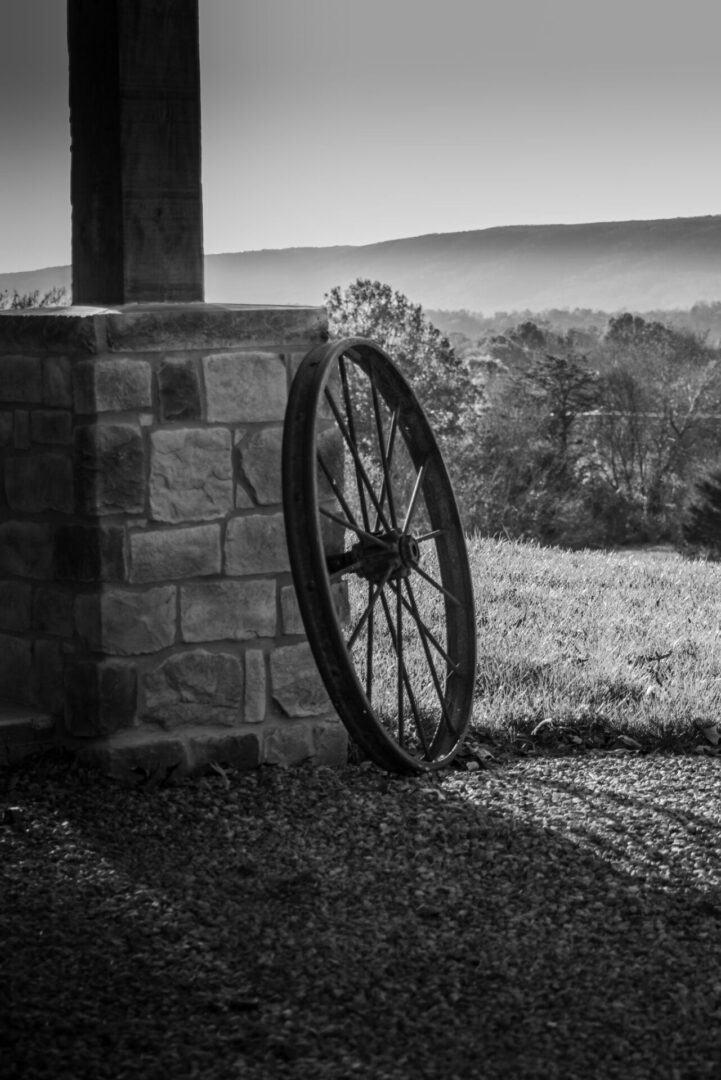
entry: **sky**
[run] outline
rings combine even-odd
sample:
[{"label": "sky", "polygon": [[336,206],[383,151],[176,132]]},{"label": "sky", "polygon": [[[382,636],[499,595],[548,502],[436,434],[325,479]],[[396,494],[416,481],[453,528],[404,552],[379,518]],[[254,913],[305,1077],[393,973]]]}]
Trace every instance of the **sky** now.
[{"label": "sky", "polygon": [[[721,213],[721,67],[718,42],[718,0],[314,0],[200,0],[204,229],[205,253],[289,247],[371,243],[394,238],[508,225],[685,217]],[[0,273],[70,263],[70,167],[65,0],[0,0]]]}]

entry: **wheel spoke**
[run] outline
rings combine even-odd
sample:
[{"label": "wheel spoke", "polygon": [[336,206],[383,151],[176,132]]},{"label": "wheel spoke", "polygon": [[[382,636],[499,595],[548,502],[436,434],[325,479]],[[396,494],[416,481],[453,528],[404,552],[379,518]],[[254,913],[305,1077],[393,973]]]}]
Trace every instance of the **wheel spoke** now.
[{"label": "wheel spoke", "polygon": [[[400,594],[398,594],[396,602],[396,622],[398,666],[397,681],[397,693],[398,705],[397,705],[399,728],[399,737],[403,731],[404,712],[403,687],[403,676],[405,672],[402,617],[402,605],[400,602]],[[399,738],[400,745],[403,746],[403,739]]]},{"label": "wheel spoke", "polygon": [[[424,752],[427,758],[430,754],[430,748],[421,719],[405,665],[400,658],[396,632],[392,619],[387,599],[384,593],[381,593],[381,599],[394,648],[399,664],[399,671],[402,675],[417,730],[424,748]],[[400,709],[398,719],[398,744],[403,747],[404,739],[404,719],[402,710]]]},{"label": "wheel spoke", "polygon": [[459,607],[463,607],[463,602],[432,577],[418,565],[416,565],[415,569],[417,573],[427,581],[455,605]]},{"label": "wheel spoke", "polygon": [[352,521],[343,518],[320,505],[318,509],[320,514],[348,530],[353,531],[358,537],[383,549],[387,549],[388,545],[380,538],[362,529]]},{"label": "wheel spoke", "polygon": [[[448,666],[455,672],[460,671],[460,664],[453,660],[421,617],[414,599],[412,607],[405,598],[403,602],[406,608],[412,616],[417,624],[419,629],[425,635],[427,640],[431,643]],[[411,591],[411,585],[409,580],[405,580],[410,595]]]},{"label": "wheel spoke", "polygon": [[[387,497],[392,528],[397,529],[398,525],[387,451],[380,408],[380,402],[373,367],[370,367],[370,379],[374,412],[383,472],[383,483],[380,498],[381,507]],[[394,435],[399,410],[397,408],[392,415],[391,428],[389,435],[389,445]]]},{"label": "wheel spoke", "polygon": [[395,449],[396,437],[398,429],[398,421],[400,413],[400,408],[396,406],[391,415],[391,420],[386,451],[386,456],[388,464],[389,470],[392,468],[393,456]]},{"label": "wheel spoke", "polygon": [[[383,526],[388,531],[389,526],[362,461],[358,448],[352,439],[336,403],[326,387],[325,395],[349,451],[353,459],[358,483],[362,481]],[[364,519],[365,528],[370,529],[370,523]]]},{"label": "wheel spoke", "polygon": [[446,530],[440,528],[415,537],[416,542],[419,544],[435,539],[446,534]]},{"label": "wheel spoke", "polygon": [[[420,632],[420,637],[426,660],[436,692],[446,727],[456,734],[450,719],[448,712],[445,693],[445,687],[442,687],[435,664],[431,655],[428,641],[429,637],[438,648],[438,644],[428,629],[420,616],[410,581],[406,578],[405,583],[414,620]],[[450,676],[447,672],[444,680],[445,684]],[[446,657],[445,651],[441,650],[442,654]],[[451,665],[457,670],[458,665]],[[401,592],[399,587],[398,592],[399,597]]]},{"label": "wheel spoke", "polygon": [[332,583],[336,583],[342,580],[345,575],[357,573],[356,572],[363,567],[363,560],[357,560],[349,564],[338,569],[332,570],[329,568],[327,559],[327,567],[329,579]]},{"label": "wheel spoke", "polygon": [[[369,701],[372,699],[373,679],[373,654],[374,632],[374,624],[375,612],[373,606],[370,611],[368,621],[368,631],[366,639],[366,696]],[[372,589],[371,581],[368,585],[369,605]]]},{"label": "wheel spoke", "polygon": [[369,600],[351,636],[346,643],[346,647],[350,653],[367,619],[372,615],[373,609],[390,575],[391,570],[389,569],[384,576],[383,580],[373,589],[369,581]]},{"label": "wheel spoke", "polygon": [[418,498],[428,462],[424,462],[418,471],[411,499],[406,514],[402,529],[404,533],[408,531],[414,514]]},{"label": "wheel spoke", "polygon": [[[358,445],[356,436],[354,416],[351,401],[345,359],[342,355],[339,359],[339,368],[347,421],[347,426],[349,437],[357,451]],[[366,500],[366,496],[361,476],[356,466],[356,481],[362,516],[365,528],[370,532],[370,520]],[[354,460],[359,462],[360,458],[354,456]]]},{"label": "wheel spoke", "polygon": [[321,454],[317,453],[317,460],[334,494],[347,518],[349,523],[348,527],[356,531],[357,525],[354,515],[337,481],[326,464]]},{"label": "wheel spoke", "polygon": [[[393,491],[393,485],[391,467],[393,452],[395,448],[395,440],[398,429],[398,423],[399,409],[396,409],[392,415],[386,450],[387,476],[384,476],[380,500],[382,506],[387,495],[390,496]],[[393,506],[391,511],[394,524],[397,528],[397,512],[394,499]]]}]

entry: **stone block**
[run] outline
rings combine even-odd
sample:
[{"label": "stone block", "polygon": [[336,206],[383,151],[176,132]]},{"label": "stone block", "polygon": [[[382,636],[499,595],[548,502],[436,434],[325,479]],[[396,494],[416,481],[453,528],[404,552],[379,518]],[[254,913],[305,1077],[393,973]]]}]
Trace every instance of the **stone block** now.
[{"label": "stone block", "polygon": [[84,525],[69,525],[58,528],[55,535],[55,572],[59,579],[79,582],[124,581],[126,564],[125,549],[125,531],[122,526]]},{"label": "stone block", "polygon": [[8,446],[13,442],[14,426],[14,416],[13,412],[3,410],[0,414],[0,446]]},{"label": "stone block", "polygon": [[0,630],[13,631],[25,631],[31,627],[31,607],[32,601],[30,585],[22,582],[14,581],[0,581]]},{"label": "stone block", "polygon": [[207,419],[212,422],[228,422],[237,423],[270,421],[283,422],[287,397],[287,384],[285,363],[282,357],[269,353],[257,353],[229,352],[207,356],[203,362],[206,397]]},{"label": "stone block", "polygon": [[76,472],[77,476],[77,508],[80,513],[99,514],[124,513],[141,513],[145,507],[145,458],[142,433],[138,424],[99,423],[80,426],[75,433]]},{"label": "stone block", "polygon": [[40,403],[42,399],[42,369],[41,360],[37,357],[19,356],[0,356],[0,402],[14,402],[19,404]]},{"label": "stone block", "polygon": [[284,572],[290,569],[285,536],[284,519],[282,514],[264,515],[255,514],[231,519],[227,524],[225,547],[225,573],[232,576]]},{"label": "stone block", "polygon": [[136,728],[116,731],[104,737],[78,743],[74,748],[81,763],[87,767],[94,768],[130,786],[136,787],[154,787],[187,775],[188,767],[186,746],[181,738],[169,735],[152,726],[143,726]]},{"label": "stone block", "polygon": [[316,752],[315,763],[335,767],[341,767],[347,764],[348,758],[348,732],[340,721],[335,717],[315,727],[315,740]]},{"label": "stone block", "polygon": [[305,629],[298,605],[295,590],[293,586],[286,586],[281,588],[280,594],[281,608],[282,630],[284,634],[296,635],[305,634]]},{"label": "stone block", "polygon": [[282,502],[282,479],[281,456],[283,436],[283,428],[267,428],[250,435],[239,445],[238,454],[242,478],[251,488],[256,503],[260,505],[270,505]]},{"label": "stone block", "polygon": [[43,453],[7,459],[5,463],[5,488],[8,504],[12,510],[22,513],[41,513],[47,511],[57,511],[63,513],[72,513],[74,506],[72,462],[68,456],[57,454]]},{"label": "stone block", "polygon": [[131,564],[130,581],[135,582],[154,581],[200,577],[221,573],[220,525],[214,524],[186,528],[155,530],[133,533],[130,539],[131,553]]},{"label": "stone block", "polygon": [[86,361],[76,364],[74,370],[74,403],[76,412],[82,414],[146,409],[152,406],[151,368],[146,360],[113,357]]},{"label": "stone block", "polygon": [[160,418],[162,422],[175,422],[201,419],[202,412],[199,381],[195,363],[191,360],[168,360],[160,366],[157,377]]},{"label": "stone block", "polygon": [[233,508],[233,487],[231,437],[227,429],[174,429],[154,432],[151,437],[150,504],[153,520],[173,523],[222,518]]},{"label": "stone block", "polygon": [[247,723],[260,723],[265,720],[267,709],[267,684],[265,655],[261,650],[249,649],[245,654],[245,692],[243,718]]},{"label": "stone block", "polygon": [[298,723],[292,724],[276,725],[265,734],[263,749],[263,759],[265,764],[284,766],[295,766],[312,761],[315,755],[315,740],[311,725]]},{"label": "stone block", "polygon": [[244,769],[256,768],[260,763],[260,743],[259,732],[231,732],[226,730],[221,732],[202,732],[190,734],[187,739],[189,771],[194,773],[200,771],[210,763]]},{"label": "stone block", "polygon": [[76,599],[75,610],[76,630],[91,651],[120,656],[127,656],[157,652],[173,644],[176,634],[176,591],[174,586],[163,586],[142,592],[120,589],[106,589],[100,594],[93,593],[80,596]]},{"label": "stone block", "polygon": [[72,415],[70,411],[64,410],[35,410],[31,415],[30,431],[31,439],[34,443],[47,444],[68,445],[72,443]]},{"label": "stone block", "polygon": [[316,765],[331,766],[341,766],[347,763],[347,736],[341,724],[336,720],[330,719],[323,723],[304,721],[286,722],[275,726],[266,732],[262,751],[264,763],[288,767],[310,762]]},{"label": "stone block", "polygon": [[70,360],[65,357],[51,357],[43,358],[42,377],[42,402],[46,405],[69,408],[73,403],[72,366]]},{"label": "stone block", "polygon": [[73,664],[65,671],[65,724],[68,734],[86,737],[108,734],[131,724],[135,716],[137,692],[137,678],[134,666],[110,661],[84,661]]},{"label": "stone block", "polygon": [[30,756],[50,750],[57,746],[57,738],[56,725],[52,716],[39,707],[13,705],[0,705],[0,765],[11,766]]},{"label": "stone block", "polygon": [[250,509],[254,507],[255,503],[253,498],[251,495],[241,483],[237,483],[235,490],[235,505],[236,509]]},{"label": "stone block", "polygon": [[0,634],[0,700],[21,704],[32,704],[32,645],[31,640],[9,635]]},{"label": "stone block", "polygon": [[47,634],[70,638],[74,630],[74,594],[72,590],[49,585],[36,588],[33,600],[32,624],[35,631],[41,634]]},{"label": "stone block", "polygon": [[14,417],[14,445],[16,449],[22,450],[29,449],[31,445],[30,424],[30,413],[26,410],[15,410]]},{"label": "stone block", "polygon": [[271,675],[272,697],[288,717],[302,717],[315,716],[332,711],[332,707],[316,667],[309,645],[305,643],[275,649],[271,656]]},{"label": "stone block", "polygon": [[[281,589],[281,613],[283,634],[304,635],[306,631],[300,611],[294,586],[286,586]],[[350,619],[350,610],[347,583],[338,581],[332,588],[338,620],[341,626],[347,626]]]},{"label": "stone block", "polygon": [[65,700],[63,656],[58,642],[44,640],[37,640],[34,645],[33,654],[33,661],[34,695],[40,705],[53,714],[59,715],[63,713]]},{"label": "stone block", "polygon": [[182,640],[186,642],[203,642],[229,640],[244,640],[263,637],[273,637],[276,629],[276,599],[275,582],[268,580],[252,581],[226,581],[180,586],[181,630]]},{"label": "stone block", "polygon": [[46,524],[11,521],[0,524],[0,574],[35,579],[47,579],[52,572],[53,550],[50,527]]},{"label": "stone block", "polygon": [[235,655],[198,650],[176,653],[143,677],[145,704],[143,715],[168,729],[187,724],[206,724],[237,725],[243,720],[242,713],[244,686],[243,669],[240,659]]}]

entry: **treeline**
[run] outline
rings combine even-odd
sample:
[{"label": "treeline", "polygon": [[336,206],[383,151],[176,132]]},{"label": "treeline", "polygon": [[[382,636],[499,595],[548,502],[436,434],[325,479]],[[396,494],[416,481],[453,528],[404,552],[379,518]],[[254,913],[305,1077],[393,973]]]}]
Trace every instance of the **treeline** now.
[{"label": "treeline", "polygon": [[[411,382],[431,420],[451,470],[467,526],[486,535],[534,539],[546,544],[601,547],[652,541],[668,541],[721,555],[721,487],[721,349],[709,343],[710,332],[700,333],[668,313],[658,319],[632,314],[546,312],[543,318],[497,315],[483,333],[441,332],[418,306],[386,284],[360,279],[346,289],[333,288],[326,298],[332,337],[358,335],[371,338],[389,351]],[[0,310],[67,304],[65,289],[55,288],[44,294],[0,293]],[[691,308],[705,326],[716,318],[721,335],[721,302]]]},{"label": "treeline", "polygon": [[473,338],[459,332],[445,338],[417,306],[385,284],[360,280],[346,290],[334,289],[327,298],[333,335],[356,333],[373,338],[388,349],[413,383],[442,441],[467,525],[487,535],[532,538],[547,544],[600,547],[651,541],[684,544],[684,525],[697,482],[721,457],[721,353],[693,332],[626,312],[601,323],[558,327],[531,319]]},{"label": "treeline", "polygon": [[64,287],[55,287],[42,294],[39,289],[28,293],[20,293],[16,290],[12,292],[5,290],[0,291],[0,310],[21,310],[40,307],[60,307],[67,306],[69,302],[67,291]]},{"label": "treeline", "polygon": [[691,333],[626,313],[611,318],[602,330],[574,329],[555,331],[528,321],[507,332],[476,342],[483,355],[461,350],[478,372],[487,404],[482,421],[470,440],[467,471],[460,481],[474,522],[485,533],[532,537],[542,542],[578,546],[604,546],[653,541],[683,542],[683,524],[697,478],[718,457],[721,434],[721,354]]},{"label": "treeline", "polygon": [[[612,318],[622,314],[587,308],[564,309],[552,308],[537,313],[528,309],[509,312],[499,311],[487,316],[480,313],[464,310],[427,310],[427,318],[452,340],[457,335],[473,340],[490,335],[505,333],[526,322],[533,321],[542,328],[553,331],[567,331],[571,329],[593,333],[602,330]],[[721,344],[721,301],[697,302],[689,309],[652,310],[633,312],[648,322],[659,322],[682,333],[690,332],[710,346]]]}]

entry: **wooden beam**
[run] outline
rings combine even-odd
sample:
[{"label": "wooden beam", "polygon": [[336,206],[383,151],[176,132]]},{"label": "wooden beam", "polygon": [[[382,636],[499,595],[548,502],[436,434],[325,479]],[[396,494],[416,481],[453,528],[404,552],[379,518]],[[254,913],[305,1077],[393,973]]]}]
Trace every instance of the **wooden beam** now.
[{"label": "wooden beam", "polygon": [[70,85],[73,300],[74,304],[121,304],[146,301],[183,302],[203,300],[203,271],[198,0],[68,0],[68,39],[70,59]]}]

